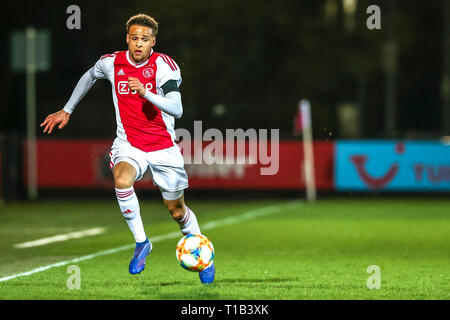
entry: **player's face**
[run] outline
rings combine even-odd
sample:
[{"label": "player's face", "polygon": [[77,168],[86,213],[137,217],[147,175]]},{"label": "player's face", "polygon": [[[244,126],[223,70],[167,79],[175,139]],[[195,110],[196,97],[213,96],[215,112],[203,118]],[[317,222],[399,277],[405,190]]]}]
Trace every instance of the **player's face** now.
[{"label": "player's face", "polygon": [[137,63],[145,61],[149,56],[152,48],[156,42],[155,36],[152,35],[152,29],[144,26],[132,25],[129,30],[126,40],[128,45],[128,49],[131,57],[133,61]]}]

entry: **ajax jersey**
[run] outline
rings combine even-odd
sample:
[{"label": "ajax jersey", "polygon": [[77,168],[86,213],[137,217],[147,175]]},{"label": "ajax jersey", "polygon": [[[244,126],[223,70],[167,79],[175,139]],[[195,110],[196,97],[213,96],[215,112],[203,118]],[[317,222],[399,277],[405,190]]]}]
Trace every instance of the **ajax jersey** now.
[{"label": "ajax jersey", "polygon": [[162,111],[135,91],[130,91],[128,84],[128,77],[137,77],[147,90],[159,95],[164,95],[161,87],[169,80],[176,80],[178,87],[182,82],[180,70],[178,66],[170,57],[160,53],[152,52],[147,60],[139,64],[134,63],[130,58],[128,51],[119,51],[102,56],[95,65],[93,75],[98,79],[105,78],[109,80],[112,86],[112,95],[115,109],[117,125],[117,137],[122,142],[127,142],[132,146],[145,152],[155,151],[175,146],[174,117]]}]

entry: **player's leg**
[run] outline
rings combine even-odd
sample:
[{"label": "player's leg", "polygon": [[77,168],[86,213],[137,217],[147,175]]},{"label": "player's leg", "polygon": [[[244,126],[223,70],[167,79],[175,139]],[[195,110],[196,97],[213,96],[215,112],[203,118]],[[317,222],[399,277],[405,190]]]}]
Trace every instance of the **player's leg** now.
[{"label": "player's leg", "polygon": [[140,214],[140,209],[139,202],[134,190],[134,184],[136,176],[136,169],[127,162],[121,161],[116,164],[113,169],[115,190],[116,195],[120,209],[137,243],[142,243],[147,239]]},{"label": "player's leg", "polygon": [[[174,220],[180,225],[180,229],[183,235],[191,234],[193,233],[197,234],[201,234],[200,228],[196,217],[194,212],[190,208],[185,205],[184,200],[184,195],[183,190],[179,191],[171,192],[162,191],[162,194],[164,203],[167,207],[169,212]],[[206,284],[213,283],[215,276],[215,267],[213,262],[210,267],[198,273],[202,283]]]},{"label": "player's leg", "polygon": [[147,157],[154,182],[160,189],[164,203],[167,207],[169,212],[174,220],[180,225],[180,230],[184,235],[192,233],[202,234],[195,214],[190,208],[185,205],[184,198],[184,191],[188,186],[188,179],[187,174],[184,168],[184,161],[178,146],[174,146],[169,148],[147,153]]},{"label": "player's leg", "polygon": [[136,245],[134,253],[129,265],[129,272],[132,274],[136,274],[142,272],[145,267],[145,260],[147,256],[152,250],[152,246],[145,233],[143,223],[140,214],[140,208],[138,199],[134,191],[134,184],[136,176],[136,170],[132,165],[124,161],[120,161],[114,167],[114,182],[117,199],[122,213],[136,241]]},{"label": "player's leg", "polygon": [[134,274],[142,272],[145,267],[145,262],[146,256],[152,251],[152,245],[146,235],[140,213],[140,209],[139,202],[134,190],[134,183],[142,178],[142,176],[147,169],[147,163],[141,151],[123,144],[115,142],[110,154],[111,158],[111,166],[113,170],[114,183],[117,200],[121,211],[135,239],[136,245],[133,256],[129,264],[129,273]]},{"label": "player's leg", "polygon": [[183,190],[176,192],[162,192],[164,204],[165,204],[174,221],[175,221],[179,224],[182,234],[185,235],[193,233],[197,234],[201,234],[200,228],[195,213],[185,204]]},{"label": "player's leg", "polygon": [[[160,188],[164,203],[172,217],[180,226],[180,230],[184,235],[194,233],[201,234],[200,228],[195,213],[184,203],[184,191],[188,186],[188,178],[184,166],[183,158],[180,151],[177,146],[153,152],[149,152],[147,157],[152,174],[154,183]],[[215,275],[215,268],[214,263],[209,267],[199,273],[200,281],[206,284],[213,283]]]}]

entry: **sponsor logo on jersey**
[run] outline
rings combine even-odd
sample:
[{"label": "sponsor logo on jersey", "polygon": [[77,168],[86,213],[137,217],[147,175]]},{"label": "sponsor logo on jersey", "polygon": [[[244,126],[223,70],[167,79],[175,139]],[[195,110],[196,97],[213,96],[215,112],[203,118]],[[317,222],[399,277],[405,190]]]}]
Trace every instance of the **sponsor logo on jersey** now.
[{"label": "sponsor logo on jersey", "polygon": [[[130,92],[129,86],[128,85],[128,81],[118,81],[117,86],[118,93],[122,95],[125,94],[129,94]],[[143,86],[147,89],[145,90],[151,90],[153,89],[153,85],[150,81],[149,83],[147,83]],[[135,94],[138,92],[135,90],[131,92],[131,94]]]},{"label": "sponsor logo on jersey", "polygon": [[128,81],[119,81],[117,85],[118,93],[121,94],[128,94],[130,90],[129,89],[128,85]]},{"label": "sponsor logo on jersey", "polygon": [[124,69],[120,69],[118,73],[117,72],[117,76],[121,75],[125,75],[124,71],[122,70]]}]

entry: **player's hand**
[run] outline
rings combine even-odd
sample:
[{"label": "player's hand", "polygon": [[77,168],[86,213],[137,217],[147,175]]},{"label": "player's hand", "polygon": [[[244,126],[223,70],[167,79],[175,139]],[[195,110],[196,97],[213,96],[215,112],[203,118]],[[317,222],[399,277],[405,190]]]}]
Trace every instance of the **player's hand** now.
[{"label": "player's hand", "polygon": [[128,77],[128,86],[130,90],[138,92],[140,96],[144,96],[146,92],[146,90],[142,83],[140,82],[138,78],[132,77]]},{"label": "player's hand", "polygon": [[58,128],[61,129],[69,123],[70,114],[64,111],[65,110],[61,110],[57,112],[49,115],[44,121],[44,122],[40,124],[40,127],[46,126],[45,127],[42,133],[46,133],[48,130],[48,134],[50,134],[55,126],[59,124]]}]

